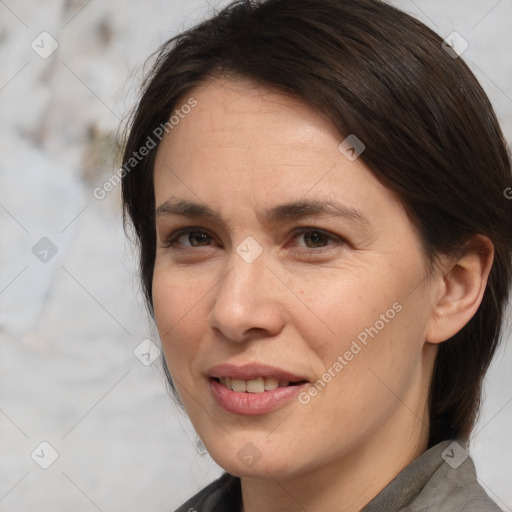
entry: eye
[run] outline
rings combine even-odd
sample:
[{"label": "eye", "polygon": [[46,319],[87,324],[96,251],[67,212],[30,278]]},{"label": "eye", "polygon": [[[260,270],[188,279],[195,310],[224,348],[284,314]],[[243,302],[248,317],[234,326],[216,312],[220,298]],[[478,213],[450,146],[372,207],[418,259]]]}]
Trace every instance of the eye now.
[{"label": "eye", "polygon": [[[201,247],[207,247],[212,238],[207,232],[198,227],[189,227],[187,228],[181,229],[174,232],[165,240],[163,247],[168,248],[178,245],[188,248]],[[178,241],[182,239],[190,244],[190,246]]]},{"label": "eye", "polygon": [[[338,243],[343,242],[341,238],[317,228],[311,227],[303,227],[296,231],[295,232],[293,238],[298,239],[302,238],[304,245],[299,245],[299,247],[304,247],[308,249],[322,249],[334,243]],[[315,253],[319,251],[311,251]]]},{"label": "eye", "polygon": [[[294,231],[292,238],[294,240],[302,238],[305,244],[297,244],[301,250],[295,252],[316,254],[315,253],[323,252],[322,249],[327,248],[331,245],[341,244],[345,241],[338,236],[332,234],[320,229],[311,227],[304,227]],[[164,248],[178,248],[191,249],[205,247],[209,247],[214,237],[200,227],[191,226],[174,231],[163,243]]]}]

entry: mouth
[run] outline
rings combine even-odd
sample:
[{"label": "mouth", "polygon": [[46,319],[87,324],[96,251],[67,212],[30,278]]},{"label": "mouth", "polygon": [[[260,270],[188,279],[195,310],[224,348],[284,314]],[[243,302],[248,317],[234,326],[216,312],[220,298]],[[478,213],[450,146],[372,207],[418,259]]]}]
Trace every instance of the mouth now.
[{"label": "mouth", "polygon": [[250,363],[243,365],[237,365],[229,363],[224,363],[211,368],[206,372],[210,385],[210,391],[213,398],[220,407],[229,413],[240,415],[261,415],[270,413],[293,402],[294,398],[309,385],[309,381],[303,376],[295,374],[282,368],[256,363]]},{"label": "mouth", "polygon": [[212,379],[228,389],[232,391],[246,393],[254,393],[252,394],[263,393],[273,391],[278,388],[284,388],[292,386],[298,386],[307,383],[307,380],[290,381],[286,380],[280,380],[274,377],[259,377],[247,380],[230,377],[212,377]]}]

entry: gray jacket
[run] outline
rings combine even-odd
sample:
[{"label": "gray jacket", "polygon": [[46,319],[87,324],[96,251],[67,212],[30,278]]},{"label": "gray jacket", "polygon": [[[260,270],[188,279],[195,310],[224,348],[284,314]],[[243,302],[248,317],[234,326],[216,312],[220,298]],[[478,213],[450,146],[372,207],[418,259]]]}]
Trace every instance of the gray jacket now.
[{"label": "gray jacket", "polygon": [[[364,507],[360,512],[503,512],[488,496],[477,480],[474,464],[462,445],[454,441],[444,441],[429,449],[413,461],[392,480],[383,490]],[[220,478],[203,489],[174,512],[241,512],[241,492],[240,479],[225,472]]]}]

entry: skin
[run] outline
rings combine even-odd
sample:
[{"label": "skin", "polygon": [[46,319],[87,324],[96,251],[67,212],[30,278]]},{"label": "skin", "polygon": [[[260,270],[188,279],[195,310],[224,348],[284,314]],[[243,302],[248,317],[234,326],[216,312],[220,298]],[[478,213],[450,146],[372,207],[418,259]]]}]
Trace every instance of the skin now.
[{"label": "skin", "polygon": [[[475,239],[474,248],[458,260],[442,257],[432,273],[427,270],[418,234],[398,199],[373,176],[360,159],[351,162],[337,149],[343,138],[327,119],[301,100],[254,84],[218,78],[203,84],[190,93],[198,104],[162,141],[157,154],[154,175],[156,206],[181,200],[200,202],[220,211],[226,221],[165,214],[156,217],[157,243],[153,285],[155,318],[167,362],[181,400],[197,432],[213,459],[225,470],[242,478],[243,511],[358,511],[427,447],[428,431],[427,396],[437,345],[460,330],[476,311],[481,300],[492,259],[492,244],[483,238]],[[402,308],[306,406],[295,399],[277,411],[261,416],[243,416],[225,412],[213,399],[206,374],[209,367],[223,362],[242,364],[255,361],[281,367],[315,382],[348,350],[358,334],[374,324],[397,302]],[[368,223],[326,214],[268,223],[261,212],[265,208],[300,199],[333,200],[362,212]],[[235,250],[248,235],[262,247],[262,253],[249,264]],[[236,456],[238,451],[250,441],[262,456],[251,468]],[[173,232],[191,225],[202,233],[183,234],[169,248],[165,243]],[[295,233],[301,227],[311,227],[308,233]]]}]

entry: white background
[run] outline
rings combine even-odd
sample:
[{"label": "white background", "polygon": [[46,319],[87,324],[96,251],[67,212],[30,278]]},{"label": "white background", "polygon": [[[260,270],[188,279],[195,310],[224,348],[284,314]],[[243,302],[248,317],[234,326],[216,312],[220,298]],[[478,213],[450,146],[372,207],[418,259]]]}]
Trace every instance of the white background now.
[{"label": "white background", "polygon": [[[134,264],[134,253],[122,230],[118,187],[100,202],[91,191],[110,177],[114,168],[111,155],[113,135],[130,107],[144,60],[166,39],[212,12],[206,0],[153,0],[133,3],[126,0],[0,0],[0,511],[18,512],[171,511],[222,472],[207,456],[198,456],[193,429],[168,396],[158,362],[147,368],[134,357],[133,350],[144,338],[155,338],[144,311]],[[456,29],[470,44],[464,55],[491,98],[510,142],[512,138],[512,2],[508,0],[448,1],[435,0],[393,2],[425,22],[445,37]],[[504,510],[512,511],[512,346],[501,350],[488,375],[485,399],[472,450],[481,483]],[[48,59],[41,59],[29,45],[45,30],[59,42],[58,50]],[[45,471],[29,456],[43,440],[53,445],[59,458]],[[44,236],[56,245],[58,253],[47,263],[40,262],[30,250]]]}]

